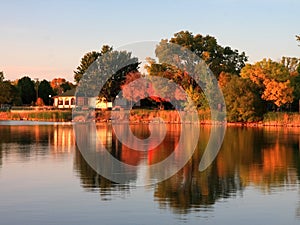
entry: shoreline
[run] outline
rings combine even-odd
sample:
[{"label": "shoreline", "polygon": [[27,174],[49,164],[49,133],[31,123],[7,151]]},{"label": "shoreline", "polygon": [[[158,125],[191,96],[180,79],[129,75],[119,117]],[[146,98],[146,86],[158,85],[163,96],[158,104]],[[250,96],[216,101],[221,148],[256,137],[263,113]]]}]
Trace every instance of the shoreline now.
[{"label": "shoreline", "polygon": [[[249,122],[214,122],[207,118],[206,112],[205,116],[199,119],[199,124],[202,126],[211,126],[222,125],[226,124],[227,127],[300,127],[300,114],[298,113],[293,114],[283,113],[280,112],[276,113],[270,112],[273,118],[269,118],[266,115],[265,121]],[[49,111],[39,111],[5,112],[0,112],[0,121],[23,121],[46,122],[66,122],[70,123],[77,122],[72,119],[72,110],[53,110]],[[176,111],[157,111],[149,113],[149,112],[140,110],[135,110],[130,116],[129,123],[134,125],[143,124],[149,124],[153,118],[158,117],[162,118],[166,124],[182,124],[178,118],[178,113],[176,116]],[[110,111],[101,111],[97,113],[96,117],[94,120],[96,124],[111,123],[110,116]],[[116,118],[120,123],[124,123],[124,121],[128,121],[128,117],[122,117],[120,118]],[[184,124],[191,124],[196,123],[192,119],[185,122]],[[141,112],[145,113],[146,112],[146,116],[141,114]]]}]

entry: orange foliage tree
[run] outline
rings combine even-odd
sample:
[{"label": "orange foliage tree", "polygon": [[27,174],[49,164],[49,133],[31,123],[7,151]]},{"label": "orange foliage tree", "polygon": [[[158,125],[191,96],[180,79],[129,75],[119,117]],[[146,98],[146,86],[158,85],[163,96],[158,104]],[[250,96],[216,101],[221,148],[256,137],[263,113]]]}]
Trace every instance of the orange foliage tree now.
[{"label": "orange foliage tree", "polygon": [[282,106],[288,103],[293,103],[293,89],[290,84],[290,74],[288,68],[281,63],[275,62],[270,59],[263,59],[262,61],[258,62],[253,65],[248,63],[241,71],[241,77],[246,79],[250,79],[259,89],[260,94],[262,99],[269,101],[273,103],[278,107]]}]

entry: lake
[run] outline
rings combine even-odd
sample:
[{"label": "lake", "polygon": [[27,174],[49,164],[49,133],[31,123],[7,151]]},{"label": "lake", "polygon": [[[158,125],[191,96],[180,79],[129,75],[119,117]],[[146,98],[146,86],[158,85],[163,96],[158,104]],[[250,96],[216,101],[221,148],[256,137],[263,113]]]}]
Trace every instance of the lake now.
[{"label": "lake", "polygon": [[[180,124],[167,125],[167,132],[163,143],[146,152],[133,150],[122,144],[115,135],[110,125],[106,124],[97,125],[98,138],[114,158],[138,169],[128,183],[118,184],[103,177],[92,168],[76,144],[72,124],[66,123],[7,121],[0,121],[0,224],[6,225],[62,224],[208,224],[300,224],[300,191],[299,187],[300,171],[300,128],[281,128],[271,127],[257,128],[227,127],[222,147],[213,163],[205,171],[199,172],[198,167],[210,134],[211,127],[201,127],[197,145],[192,158],[175,174],[166,180],[153,185],[143,186],[135,185],[140,178],[139,169],[159,162],[169,157],[178,142],[180,134]],[[131,129],[137,138],[146,139],[149,135],[148,125],[132,125]],[[191,140],[195,138],[192,130],[187,135]]]}]

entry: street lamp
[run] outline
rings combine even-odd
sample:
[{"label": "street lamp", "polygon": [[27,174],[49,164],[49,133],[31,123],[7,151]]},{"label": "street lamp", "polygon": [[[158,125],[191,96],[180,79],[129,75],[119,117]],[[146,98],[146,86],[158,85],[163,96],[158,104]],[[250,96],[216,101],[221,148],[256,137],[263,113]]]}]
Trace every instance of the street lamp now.
[{"label": "street lamp", "polygon": [[49,107],[50,105],[51,99],[51,95],[49,95]]}]

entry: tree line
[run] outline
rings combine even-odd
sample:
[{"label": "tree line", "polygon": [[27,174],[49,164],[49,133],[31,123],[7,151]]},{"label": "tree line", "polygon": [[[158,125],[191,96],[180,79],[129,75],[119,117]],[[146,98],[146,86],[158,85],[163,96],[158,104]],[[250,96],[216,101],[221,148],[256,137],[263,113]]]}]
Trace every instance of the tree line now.
[{"label": "tree line", "polygon": [[[284,57],[279,61],[264,59],[255,63],[248,63],[248,57],[245,52],[241,52],[228,46],[222,46],[218,43],[216,38],[209,35],[194,34],[188,31],[180,31],[170,38],[161,40],[155,51],[158,61],[147,57],[146,69],[150,78],[161,77],[169,79],[180,85],[200,110],[208,110],[206,97],[202,89],[210,89],[210,84],[203,82],[201,77],[192,76],[185,71],[163,62],[170,52],[166,45],[171,44],[176,44],[195,53],[203,61],[216,77],[220,88],[223,92],[226,105],[228,121],[259,121],[266,111],[298,111],[300,95],[300,59],[293,57]],[[139,73],[140,62],[127,51],[114,51],[112,46],[103,45],[100,51],[87,52],[82,58],[79,65],[74,72],[74,80],[78,86],[81,79],[92,78],[95,82],[88,85],[87,92],[93,87],[101,84],[102,88],[98,96],[112,102],[123,89],[123,98],[132,99],[133,95],[125,88],[129,83],[146,75]],[[53,86],[52,82],[44,80],[40,82],[32,80],[28,77],[24,77],[14,83],[5,80],[1,72],[1,91],[0,102],[15,105],[36,103],[37,98],[41,98],[44,104],[49,104],[49,95],[59,94],[58,88],[63,91],[73,87],[71,83],[66,81],[61,83],[59,87]],[[166,105],[169,100],[174,101],[186,108],[184,97],[180,91],[173,90],[173,99],[163,99],[154,96],[144,99],[145,104],[154,105],[158,103]],[[99,73],[95,73],[95,68],[105,68],[112,62],[116,64],[129,61],[129,65],[114,72],[110,79],[104,81]],[[149,86],[135,89],[134,97],[142,98],[154,92],[153,87]],[[169,92],[168,87],[160,87],[165,92]],[[296,36],[296,40],[300,42],[300,36]],[[199,81],[204,85],[199,87]]]},{"label": "tree line", "polygon": [[[163,77],[171,80],[180,85],[193,101],[199,109],[206,110],[208,107],[207,99],[203,92],[203,87],[209,90],[210,84],[204,83],[201,89],[195,79],[199,79],[202,83],[201,77],[190,76],[186,71],[177,68],[171,64],[163,63],[164,59],[170,55],[172,50],[166,46],[171,43],[179,45],[194,52],[197,56],[203,60],[218,80],[218,84],[223,92],[227,110],[227,117],[228,121],[237,121],[248,122],[261,120],[264,114],[268,111],[299,111],[300,87],[300,59],[293,57],[283,57],[279,62],[269,59],[263,59],[255,63],[247,63],[248,59],[245,52],[241,52],[228,46],[222,46],[218,44],[216,38],[208,35],[194,34],[188,31],[183,31],[176,33],[169,39],[163,39],[157,46],[155,51],[158,62],[148,57],[146,68],[150,77]],[[113,79],[115,82],[113,86],[121,87],[123,91],[123,97],[131,100],[140,99],[154,92],[151,86],[145,87],[141,84],[136,83],[135,93],[130,93],[130,89],[123,88],[136,79],[145,76],[137,71],[139,66],[136,63],[126,75],[117,80]],[[75,72],[74,77],[77,83],[89,67],[98,57],[110,52],[114,52],[112,47],[104,45],[100,52],[92,52],[88,53],[82,58],[81,63]],[[173,95],[168,99],[161,99],[155,96],[148,98],[147,104],[153,104],[156,102],[162,102],[170,100],[183,104],[185,103],[183,95],[173,90]],[[105,94],[112,100],[116,97],[117,92]],[[172,92],[166,87],[160,87],[160,92]],[[296,36],[297,41],[300,41],[300,36]],[[106,92],[111,89],[109,87]]]},{"label": "tree line", "polygon": [[28,76],[24,76],[17,80],[12,82],[8,80],[5,80],[3,72],[0,72],[0,105],[5,106],[5,105],[14,106],[29,106],[38,105],[36,106],[52,105],[53,101],[52,102],[52,97],[58,94],[60,94],[75,87],[71,82],[66,81],[64,78],[56,78],[51,81],[44,80],[40,81],[37,79],[32,79]]}]

